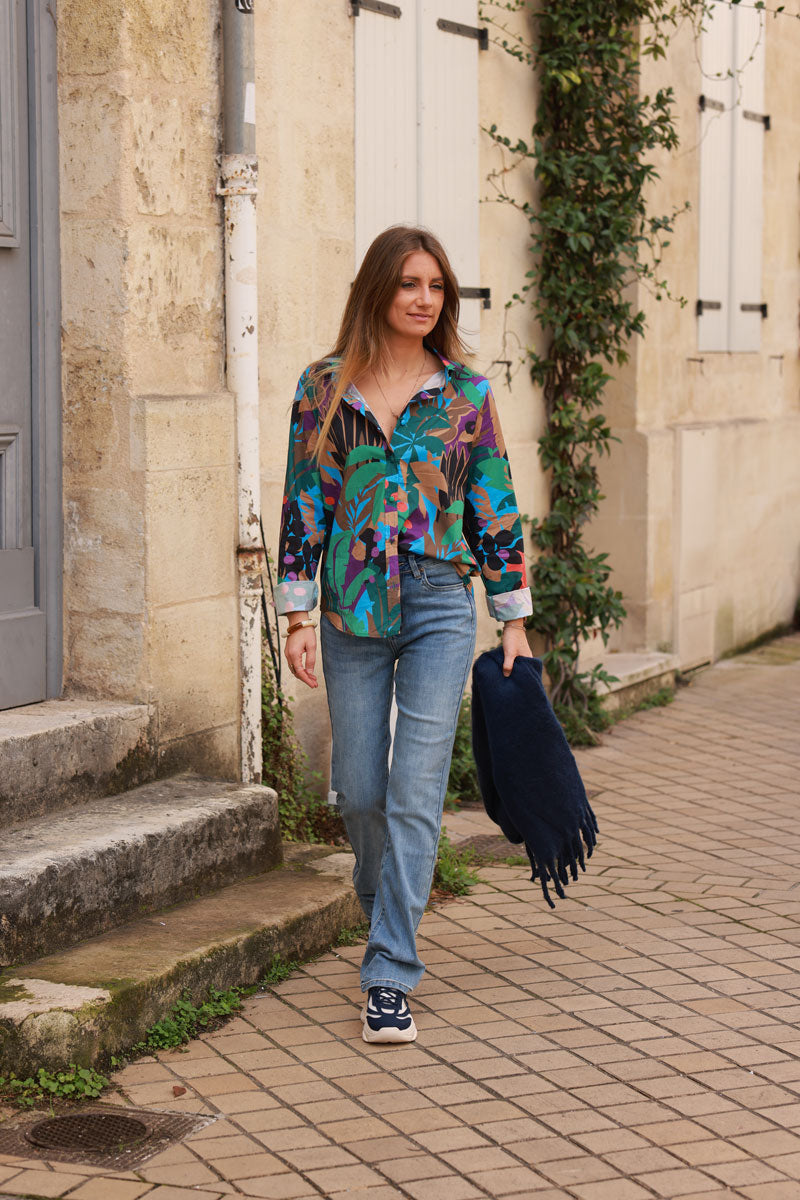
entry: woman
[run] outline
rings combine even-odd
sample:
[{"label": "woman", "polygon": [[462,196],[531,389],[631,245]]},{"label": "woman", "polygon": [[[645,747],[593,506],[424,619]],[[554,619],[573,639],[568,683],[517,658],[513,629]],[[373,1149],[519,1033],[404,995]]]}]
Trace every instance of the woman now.
[{"label": "woman", "polygon": [[[309,616],[317,601],[316,570],[323,557],[321,645],[332,731],[332,782],[356,859],[354,885],[371,928],[361,970],[361,988],[369,994],[362,1016],[364,1041],[413,1042],[417,1033],[406,999],[425,969],[416,952],[416,931],[430,893],[457,717],[474,650],[476,617],[470,576],[483,575],[490,614],[503,623],[504,673],[509,675],[516,655],[530,656],[523,625],[531,610],[520,521],[493,397],[488,382],[465,365],[466,351],[458,336],[458,286],[441,243],[426,230],[399,226],[384,230],[369,248],[351,290],[332,355],[304,371],[293,404],[275,606],[288,620],[286,657],[293,675],[316,688],[316,623]],[[394,694],[398,711],[390,764],[390,708]]]}]

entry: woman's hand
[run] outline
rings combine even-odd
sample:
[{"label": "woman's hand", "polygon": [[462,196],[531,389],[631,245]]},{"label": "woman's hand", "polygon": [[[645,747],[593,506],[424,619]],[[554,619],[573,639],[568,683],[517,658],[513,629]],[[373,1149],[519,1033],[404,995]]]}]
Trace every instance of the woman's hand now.
[{"label": "woman's hand", "polygon": [[318,687],[318,682],[314,670],[316,659],[316,634],[313,628],[306,627],[287,634],[285,654],[290,670],[295,677],[312,688]]},{"label": "woman's hand", "polygon": [[502,643],[504,655],[503,673],[507,678],[511,673],[516,656],[531,658],[534,657],[530,649],[525,632],[524,625],[521,621],[509,621],[504,624],[502,638]]}]

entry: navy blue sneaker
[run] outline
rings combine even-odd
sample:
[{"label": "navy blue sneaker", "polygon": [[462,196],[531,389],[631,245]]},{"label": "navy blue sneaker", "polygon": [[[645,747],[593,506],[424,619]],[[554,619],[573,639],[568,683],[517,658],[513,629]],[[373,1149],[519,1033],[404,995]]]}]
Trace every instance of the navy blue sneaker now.
[{"label": "navy blue sneaker", "polygon": [[381,986],[369,987],[367,1002],[362,1012],[362,1036],[364,1041],[370,1043],[401,1043],[414,1041],[417,1036],[417,1030],[407,1004],[405,995],[397,989]]}]

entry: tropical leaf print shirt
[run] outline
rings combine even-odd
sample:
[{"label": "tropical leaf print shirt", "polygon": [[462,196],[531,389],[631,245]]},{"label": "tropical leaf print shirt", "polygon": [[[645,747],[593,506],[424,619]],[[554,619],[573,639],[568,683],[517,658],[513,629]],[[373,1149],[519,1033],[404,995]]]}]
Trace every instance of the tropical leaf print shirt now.
[{"label": "tropical leaf print shirt", "polygon": [[339,629],[359,636],[386,637],[401,631],[401,593],[398,554],[409,553],[451,562],[462,576],[480,573],[485,584],[489,613],[499,621],[530,615],[533,606],[526,580],[522,529],[494,398],[488,381],[466,367],[442,359],[443,372],[412,398],[399,418],[389,442],[361,394],[349,388],[332,423],[330,434],[318,464],[313,455],[333,387],[329,376],[314,375],[309,367],[300,379],[292,410],[275,601],[278,614],[312,610],[318,603],[317,570],[322,559],[322,609]]}]

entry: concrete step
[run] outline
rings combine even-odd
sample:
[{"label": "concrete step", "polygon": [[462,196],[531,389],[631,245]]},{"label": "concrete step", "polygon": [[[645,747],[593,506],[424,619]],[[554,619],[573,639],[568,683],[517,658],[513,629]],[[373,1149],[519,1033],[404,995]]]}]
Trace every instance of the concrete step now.
[{"label": "concrete step", "polygon": [[122,1052],[143,1038],[147,1028],[165,1016],[186,990],[196,1003],[206,998],[208,989],[248,985],[260,981],[277,953],[285,960],[310,958],[334,943],[341,929],[364,920],[351,883],[353,855],[342,852],[320,858],[328,849],[308,847],[305,859],[229,885],[213,894],[150,915],[23,967],[13,967],[0,974],[0,1074],[26,1072],[41,1064],[52,1069],[71,1061],[86,1065],[107,1062],[109,1054]]},{"label": "concrete step", "polygon": [[87,803],[52,816],[36,818],[9,831],[0,842],[0,965],[28,960],[78,942],[141,914],[211,890],[249,874],[277,865],[282,859],[276,796],[272,789],[181,776]]},{"label": "concrete step", "polygon": [[597,690],[603,701],[603,706],[609,713],[636,705],[663,688],[674,688],[678,662],[677,656],[660,652],[605,652],[599,660],[607,672],[617,680],[609,685],[600,684]]},{"label": "concrete step", "polygon": [[4,829],[19,822],[99,796],[118,793],[156,777],[156,760],[152,713],[147,705],[86,701],[54,700],[0,712],[0,828]]}]

